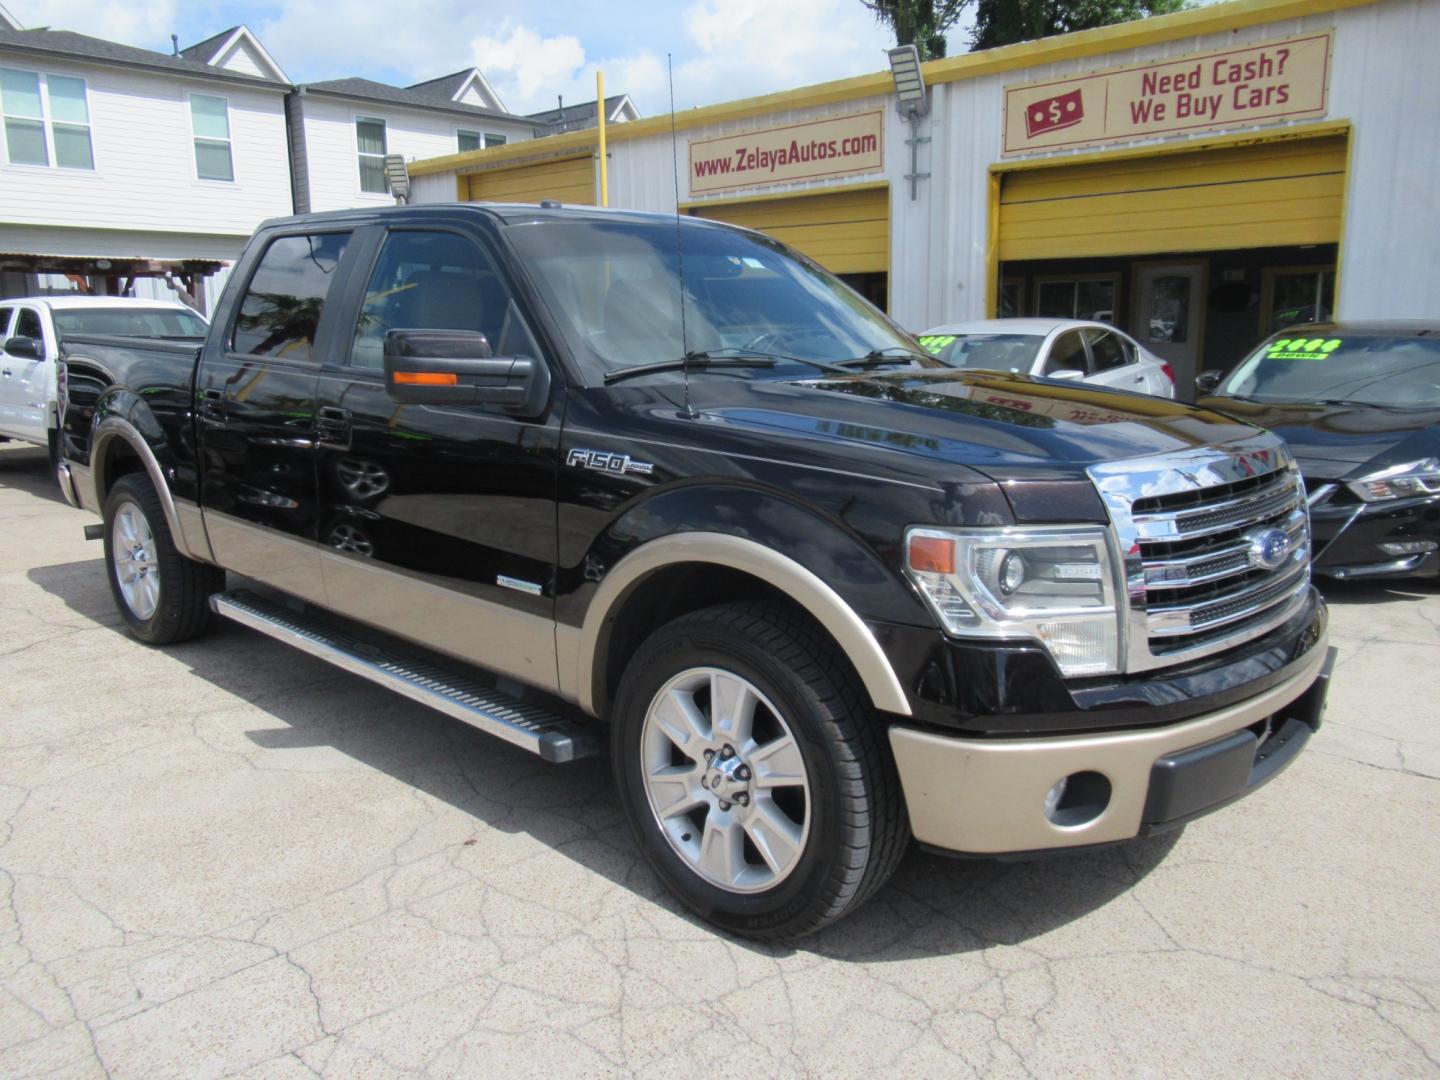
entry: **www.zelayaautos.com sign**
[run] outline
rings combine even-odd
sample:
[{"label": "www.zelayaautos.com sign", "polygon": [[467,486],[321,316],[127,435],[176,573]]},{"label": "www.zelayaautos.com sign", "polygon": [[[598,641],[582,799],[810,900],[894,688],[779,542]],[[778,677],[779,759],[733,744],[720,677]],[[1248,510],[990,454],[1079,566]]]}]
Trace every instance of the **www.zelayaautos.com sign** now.
[{"label": "www.zelayaautos.com sign", "polygon": [[689,149],[689,190],[692,195],[819,178],[880,171],[883,165],[883,110],[833,117],[759,131],[690,142]]},{"label": "www.zelayaautos.com sign", "polygon": [[1005,87],[1003,155],[1090,146],[1173,133],[1206,131],[1267,121],[1315,118],[1326,114],[1332,32],[1324,31],[1286,39],[1170,58],[1091,74]]}]

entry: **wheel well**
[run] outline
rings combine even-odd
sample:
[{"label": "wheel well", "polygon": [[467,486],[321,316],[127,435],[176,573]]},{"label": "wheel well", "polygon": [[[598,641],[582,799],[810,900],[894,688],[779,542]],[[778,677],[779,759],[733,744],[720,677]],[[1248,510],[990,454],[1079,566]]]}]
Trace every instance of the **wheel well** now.
[{"label": "wheel well", "polygon": [[763,603],[785,609],[792,616],[806,621],[820,637],[832,644],[853,673],[853,665],[833,636],[804,608],[780,589],[743,571],[711,563],[680,563],[657,570],[638,581],[608,617],[598,644],[597,666],[601,677],[594,704],[601,718],[607,715],[628,662],[643,641],[658,627],[683,615],[712,606],[729,603]]},{"label": "wheel well", "polygon": [[108,492],[121,477],[133,472],[145,472],[145,467],[138,454],[123,438],[111,437],[104,443],[102,456],[94,469],[96,489],[96,497],[100,507],[104,507]]}]

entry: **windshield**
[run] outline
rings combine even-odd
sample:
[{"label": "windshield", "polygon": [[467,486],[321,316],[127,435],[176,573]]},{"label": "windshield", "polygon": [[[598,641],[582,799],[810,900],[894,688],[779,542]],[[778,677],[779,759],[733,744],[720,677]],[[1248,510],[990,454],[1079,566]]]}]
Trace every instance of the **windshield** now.
[{"label": "windshield", "polygon": [[[879,350],[896,350],[896,362],[939,366],[925,357],[913,361],[906,353],[919,351],[916,343],[841,282],[767,238],[724,229],[671,222],[579,222],[520,224],[507,231],[590,378],[634,366],[677,361],[689,351],[732,356],[749,352],[780,357],[772,368],[722,370],[751,377],[814,371],[812,367],[785,361],[787,356],[823,361],[858,358]],[[683,339],[678,244],[684,251]]]},{"label": "windshield", "polygon": [[62,338],[68,334],[85,334],[151,338],[206,337],[207,325],[201,317],[190,311],[177,308],[144,308],[127,306],[109,308],[99,307],[52,309],[52,316],[57,332]]},{"label": "windshield", "polygon": [[927,337],[921,340],[942,362],[951,367],[1028,373],[1032,368],[1039,350],[1045,339],[1040,335],[999,333],[936,335]]},{"label": "windshield", "polygon": [[1337,337],[1297,338],[1283,333],[1265,342],[1224,381],[1217,393],[1264,402],[1295,402],[1348,401],[1384,407],[1433,408],[1440,404],[1440,340],[1412,337],[1344,337],[1343,331],[1335,331]]}]

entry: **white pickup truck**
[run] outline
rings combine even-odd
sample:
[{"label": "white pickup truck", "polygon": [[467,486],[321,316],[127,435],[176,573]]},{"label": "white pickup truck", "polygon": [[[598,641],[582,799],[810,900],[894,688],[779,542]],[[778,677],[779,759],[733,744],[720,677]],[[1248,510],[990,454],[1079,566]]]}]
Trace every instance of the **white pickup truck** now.
[{"label": "white pickup truck", "polygon": [[0,439],[14,439],[48,447],[52,461],[58,460],[56,363],[62,340],[78,335],[99,335],[202,342],[209,326],[204,318],[181,302],[87,295],[60,295],[0,300]]}]

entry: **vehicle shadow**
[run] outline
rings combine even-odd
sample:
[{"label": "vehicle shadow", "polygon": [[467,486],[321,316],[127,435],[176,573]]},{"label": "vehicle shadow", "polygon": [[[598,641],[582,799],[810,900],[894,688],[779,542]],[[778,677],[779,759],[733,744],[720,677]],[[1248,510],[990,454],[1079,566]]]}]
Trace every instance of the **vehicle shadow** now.
[{"label": "vehicle shadow", "polygon": [[[486,829],[527,835],[647,901],[703,927],[666,892],[643,861],[625,826],[605,758],[555,766],[314,658],[234,624],[222,623],[203,639],[165,650],[198,677],[268,715],[275,723],[244,733],[251,745],[269,755],[326,747],[416,788],[474,818],[477,837]],[[1157,866],[1173,846],[1177,833],[1098,851],[1028,862],[956,860],[913,849],[890,884],[868,905],[836,926],[791,946],[735,942],[765,956],[787,955],[798,950],[847,961],[877,962],[956,954],[1022,942],[1069,923],[1112,902]],[[110,598],[101,558],[33,568],[28,579],[81,615],[125,635]]]},{"label": "vehicle shadow", "polygon": [[45,449],[24,444],[0,444],[0,485],[66,505],[49,464],[48,454]]}]

